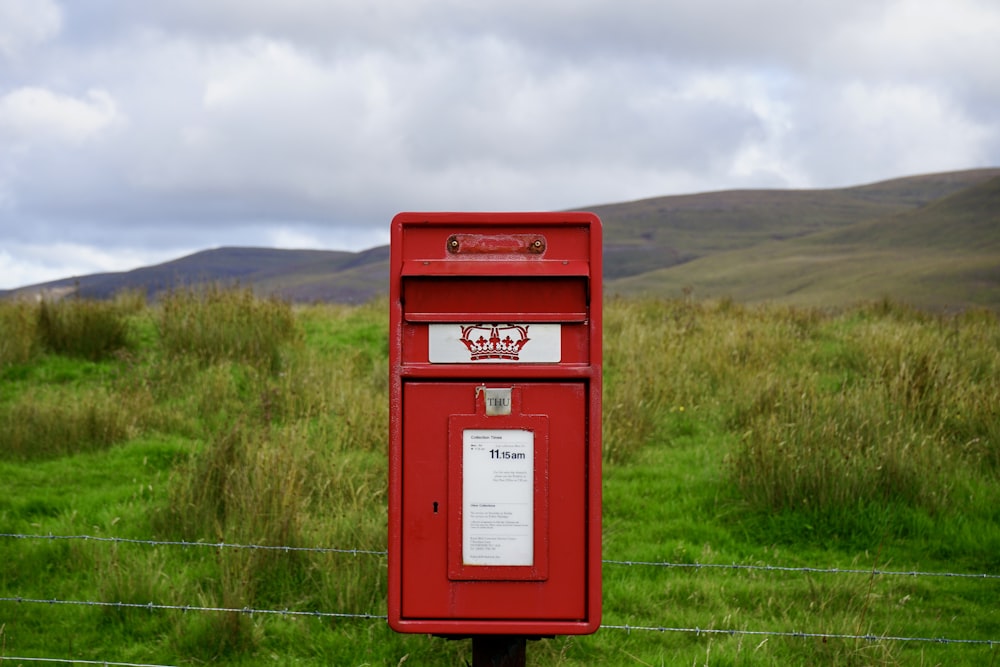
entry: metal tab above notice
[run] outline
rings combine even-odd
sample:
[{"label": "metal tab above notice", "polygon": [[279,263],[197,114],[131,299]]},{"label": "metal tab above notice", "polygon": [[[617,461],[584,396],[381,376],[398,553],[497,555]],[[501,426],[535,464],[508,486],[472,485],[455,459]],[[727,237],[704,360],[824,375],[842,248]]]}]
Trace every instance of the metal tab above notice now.
[{"label": "metal tab above notice", "polygon": [[485,398],[485,414],[488,416],[503,416],[511,414],[511,404],[512,387],[504,388],[482,388]]}]

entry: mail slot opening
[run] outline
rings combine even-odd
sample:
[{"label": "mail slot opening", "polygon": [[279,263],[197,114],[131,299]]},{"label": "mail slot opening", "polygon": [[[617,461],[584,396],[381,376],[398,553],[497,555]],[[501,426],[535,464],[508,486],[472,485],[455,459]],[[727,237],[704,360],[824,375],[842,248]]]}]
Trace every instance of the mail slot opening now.
[{"label": "mail slot opening", "polygon": [[589,307],[587,278],[558,276],[548,277],[498,277],[467,276],[463,277],[409,276],[402,281],[403,318],[409,322],[509,321],[528,322],[582,322],[587,320]]}]

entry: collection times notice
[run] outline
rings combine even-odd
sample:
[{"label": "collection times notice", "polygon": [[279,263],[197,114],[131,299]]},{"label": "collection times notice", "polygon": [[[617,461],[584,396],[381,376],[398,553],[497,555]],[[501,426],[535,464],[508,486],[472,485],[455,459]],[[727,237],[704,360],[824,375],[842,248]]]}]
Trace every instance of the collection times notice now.
[{"label": "collection times notice", "polygon": [[533,566],[534,432],[520,429],[466,429],[463,433],[463,507],[462,524],[464,565]]}]

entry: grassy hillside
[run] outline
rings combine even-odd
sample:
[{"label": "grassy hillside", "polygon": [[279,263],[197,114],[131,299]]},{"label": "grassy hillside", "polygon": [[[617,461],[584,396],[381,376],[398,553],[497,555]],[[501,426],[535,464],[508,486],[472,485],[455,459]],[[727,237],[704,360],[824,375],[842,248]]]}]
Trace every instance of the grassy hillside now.
[{"label": "grassy hillside", "polygon": [[278,295],[298,302],[316,302],[361,303],[386,292],[388,250],[387,246],[361,252],[230,247],[203,251],[165,263],[121,273],[100,274],[71,278],[9,292],[13,295],[38,293],[63,295],[70,292],[86,298],[107,299],[124,290],[140,290],[151,299],[169,290],[202,284],[239,285],[249,287],[262,295]]},{"label": "grassy hillside", "polygon": [[263,294],[272,294],[297,302],[331,302],[359,304],[388,293],[389,257],[389,246],[382,246],[354,254],[338,266],[332,276],[328,266],[317,264],[308,270],[286,271],[272,277],[262,278],[254,282],[255,289]]},{"label": "grassy hillside", "polygon": [[700,258],[777,241],[793,240],[814,233],[838,229],[864,221],[873,220],[908,211],[1000,175],[1000,169],[986,169],[903,178],[857,187],[823,190],[774,190],[730,191],[658,198],[591,208],[603,219],[605,231],[605,277],[610,281],[680,264]]},{"label": "grassy hillside", "polygon": [[915,210],[854,224],[825,234],[817,234],[810,241],[819,244],[914,251],[930,249],[944,253],[989,252],[1000,253],[1000,175],[971,187],[933,201]]},{"label": "grassy hillside", "polygon": [[1000,176],[918,208],[788,240],[767,242],[745,249],[707,256],[687,264],[611,282],[610,291],[627,294],[679,294],[685,289],[702,298],[730,298],[743,302],[767,301],[815,306],[845,306],[860,300],[887,297],[923,308],[939,310],[983,306],[1000,308]]},{"label": "grassy hillside", "polygon": [[610,280],[682,263],[713,254],[749,247],[767,241],[791,238],[902,210],[901,204],[856,200],[844,191],[730,191],[644,201],[594,209],[604,223],[606,235],[605,245],[606,277]]},{"label": "grassy hillside", "polygon": [[[885,301],[833,313],[810,309],[672,300],[610,300],[605,307],[604,476],[604,625],[596,635],[529,642],[529,665],[649,664],[992,665],[1000,632],[996,609],[1000,551],[1000,320],[989,310],[935,317]],[[134,293],[106,303],[72,299],[53,304],[0,303],[0,656],[164,664],[453,665],[469,660],[469,642],[393,633],[385,626],[388,325],[385,302],[359,307],[300,305],[256,298],[247,291],[177,292],[151,307]],[[991,574],[986,578],[903,573]]]}]

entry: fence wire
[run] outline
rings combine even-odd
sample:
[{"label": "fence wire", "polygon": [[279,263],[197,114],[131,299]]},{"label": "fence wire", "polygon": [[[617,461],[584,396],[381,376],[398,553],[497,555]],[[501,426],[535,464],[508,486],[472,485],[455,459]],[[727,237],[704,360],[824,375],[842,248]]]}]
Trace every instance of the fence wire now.
[{"label": "fence wire", "polygon": [[188,548],[199,547],[205,547],[219,549],[238,549],[265,550],[285,552],[300,552],[333,553],[356,555],[387,555],[387,551],[325,547],[301,547],[278,545],[270,545],[227,543],[223,541],[216,543],[175,540],[171,541],[138,539],[114,537],[106,537],[86,535],[40,535],[30,534],[0,533],[0,538],[32,540],[75,540],[99,542],[118,544],[135,544],[153,546],[176,546]]},{"label": "fence wire", "polygon": [[[664,633],[668,632],[689,633],[699,635],[756,636],[773,637],[837,639],[848,640],[911,642],[921,642],[945,644],[993,646],[1000,644],[1000,640],[959,639],[946,637],[921,637],[878,635],[871,634],[863,635],[790,631],[778,631],[654,626],[603,624],[599,627],[604,630],[657,632]],[[144,603],[104,602],[84,600],[72,600],[14,597],[0,597],[0,602],[10,602],[28,604],[67,605],[155,611],[162,610],[180,611],[237,613],[249,616],[259,615],[372,620],[387,621],[387,615],[362,613],[262,609],[246,607],[242,608],[157,604],[152,602]],[[103,663],[94,664],[126,664],[122,663]],[[5,659],[13,659],[0,657],[0,662]]]},{"label": "fence wire", "polygon": [[250,616],[257,615],[276,615],[290,617],[340,618],[375,620],[386,620],[388,616],[379,614],[313,611],[261,609],[248,607],[238,608],[202,606],[192,605],[176,605],[149,603],[104,602],[100,601],[28,598],[19,597],[0,597],[0,602],[10,602],[34,604],[63,605],[68,605],[125,609],[139,609],[151,611],[164,610],[206,612],[219,612],[238,613]]},{"label": "fence wire", "polygon": [[931,572],[910,570],[896,571],[891,570],[835,568],[781,566],[762,564],[753,565],[749,564],[683,563],[619,560],[603,560],[603,564],[608,564],[628,566],[651,566],[669,568],[715,569],[744,570],[828,574],[854,574],[892,576],[927,577],[943,577],[985,579],[1000,579],[999,574],[975,573]]},{"label": "fence wire", "polygon": [[[17,597],[0,597],[0,602],[27,604],[68,605],[124,609],[142,609],[150,611],[214,612],[277,616],[372,620],[387,620],[387,616],[382,614],[275,609],[219,607],[146,603],[135,603]],[[877,641],[918,642],[995,647],[1000,641],[995,639],[982,640],[941,637],[920,637],[877,635],[859,635],[790,631],[778,631],[606,624],[602,624],[600,629],[630,632],[671,632],[710,635],[749,636]],[[621,560],[602,560],[605,565],[674,568],[743,570],[821,574],[852,574],[921,577],[947,577],[981,579],[1000,579],[1000,575],[987,573],[963,573],[843,568],[798,567],[760,564],[673,563],[669,562]],[[218,542],[166,541],[84,535],[41,535],[10,533],[0,533],[0,538],[27,540],[77,540],[103,543],[194,548],[269,550],[287,552],[306,552],[385,556],[387,551],[322,547],[299,547]],[[0,663],[6,660],[91,664],[128,667],[169,667],[160,665],[44,658],[18,658],[0,655]]]},{"label": "fence wire", "polygon": [[983,645],[991,647],[1000,644],[1000,640],[955,639],[943,637],[934,638],[881,635],[860,635],[787,631],[763,631],[728,629],[715,629],[668,627],[623,625],[602,625],[600,629],[609,629],[622,630],[627,632],[638,631],[661,632],[679,632],[684,633],[739,636],[754,636],[808,638],[876,641],[919,642],[950,644]]},{"label": "fence wire", "polygon": [[171,665],[166,665],[143,663],[117,662],[109,661],[100,661],[77,659],[70,659],[35,657],[7,656],[0,654],[0,666],[6,661],[15,662],[38,662],[68,664],[99,665],[110,667],[175,667]]},{"label": "fence wire", "polygon": [[[715,563],[687,563],[606,559],[601,562],[606,565],[701,569],[718,569],[822,574],[855,574],[883,576],[932,577],[983,579],[1000,579],[1000,574],[978,573],[933,572],[912,570],[894,570],[799,566],[786,566],[765,564]],[[0,533],[0,538],[31,540],[75,540],[101,542],[117,544],[134,544],[152,546],[175,546],[189,548],[239,549],[297,552],[332,553],[354,555],[386,556],[388,551],[350,548],[318,547],[300,547],[218,542],[168,541],[82,535],[40,535],[34,534]]]}]

